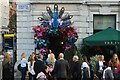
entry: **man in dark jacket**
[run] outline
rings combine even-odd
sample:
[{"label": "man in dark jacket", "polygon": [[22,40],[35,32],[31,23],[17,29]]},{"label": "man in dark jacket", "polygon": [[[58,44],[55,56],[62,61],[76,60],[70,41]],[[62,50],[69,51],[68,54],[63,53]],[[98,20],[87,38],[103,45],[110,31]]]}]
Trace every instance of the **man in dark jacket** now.
[{"label": "man in dark jacket", "polygon": [[38,74],[39,73],[41,72],[44,65],[43,59],[43,55],[40,54],[38,57],[38,58],[35,63],[34,65],[34,69],[36,76],[35,74],[35,78]]},{"label": "man in dark jacket", "polygon": [[72,78],[72,80],[80,80],[81,78],[81,69],[79,68],[81,68],[78,56],[76,55],[74,56],[73,57],[73,64],[71,68]]},{"label": "man in dark jacket", "polygon": [[59,55],[59,60],[58,60],[55,62],[54,73],[55,78],[57,78],[57,80],[67,80],[69,71],[69,65],[68,61],[64,60],[64,55],[65,54],[61,53]]}]

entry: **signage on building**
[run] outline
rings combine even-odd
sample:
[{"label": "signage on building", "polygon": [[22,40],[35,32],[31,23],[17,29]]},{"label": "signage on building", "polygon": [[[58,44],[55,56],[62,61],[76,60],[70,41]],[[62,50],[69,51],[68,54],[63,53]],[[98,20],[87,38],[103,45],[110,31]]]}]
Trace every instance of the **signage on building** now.
[{"label": "signage on building", "polygon": [[15,35],[16,34],[4,34],[4,46],[5,50],[7,48],[13,48],[13,43],[14,45],[13,39]]},{"label": "signage on building", "polygon": [[30,4],[17,4],[17,11],[30,11]]},{"label": "signage on building", "polygon": [[111,45],[109,44],[115,45],[119,45],[120,43],[120,41],[108,41],[104,42],[106,44]]}]

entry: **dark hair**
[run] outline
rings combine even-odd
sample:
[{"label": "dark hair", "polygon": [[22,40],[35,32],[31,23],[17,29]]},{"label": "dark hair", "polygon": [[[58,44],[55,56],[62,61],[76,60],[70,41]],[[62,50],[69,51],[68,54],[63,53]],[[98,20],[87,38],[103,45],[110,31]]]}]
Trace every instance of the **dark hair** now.
[{"label": "dark hair", "polygon": [[86,62],[89,66],[89,63],[87,57],[88,56],[83,56],[83,62]]},{"label": "dark hair", "polygon": [[103,62],[103,65],[106,67],[108,67],[108,62]]},{"label": "dark hair", "polygon": [[83,60],[84,62],[88,62],[87,57],[85,56],[83,56]]},{"label": "dark hair", "polygon": [[42,67],[42,71],[45,75],[46,73],[46,71],[45,71],[48,67],[49,66],[45,65]]}]

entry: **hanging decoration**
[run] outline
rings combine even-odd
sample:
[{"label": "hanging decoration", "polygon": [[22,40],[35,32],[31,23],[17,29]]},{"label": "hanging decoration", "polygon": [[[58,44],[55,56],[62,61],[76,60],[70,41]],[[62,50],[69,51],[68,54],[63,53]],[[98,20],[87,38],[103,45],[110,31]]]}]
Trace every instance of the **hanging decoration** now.
[{"label": "hanging decoration", "polygon": [[47,13],[42,13],[42,17],[39,17],[38,20],[42,22],[39,26],[34,26],[33,29],[35,33],[34,39],[35,37],[35,43],[40,50],[41,55],[42,54],[46,54],[47,52],[48,47],[49,49],[48,45],[52,42],[50,40],[55,37],[56,38],[57,36],[58,42],[60,39],[62,46],[62,48],[65,50],[70,50],[73,44],[77,41],[78,37],[76,30],[74,27],[71,27],[72,23],[70,20],[73,16],[68,14],[68,13],[63,16],[65,9],[64,7],[61,8],[59,12],[58,11],[58,5],[56,4],[54,4],[54,11],[53,13],[50,7],[46,7]]}]

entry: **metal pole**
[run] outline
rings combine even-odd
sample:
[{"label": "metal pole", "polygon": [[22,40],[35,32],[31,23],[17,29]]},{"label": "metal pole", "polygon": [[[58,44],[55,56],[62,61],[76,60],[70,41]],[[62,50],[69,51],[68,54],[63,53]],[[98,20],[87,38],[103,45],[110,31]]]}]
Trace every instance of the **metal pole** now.
[{"label": "metal pole", "polygon": [[118,49],[116,48],[118,48],[116,44],[115,48],[115,52],[116,54]]}]

